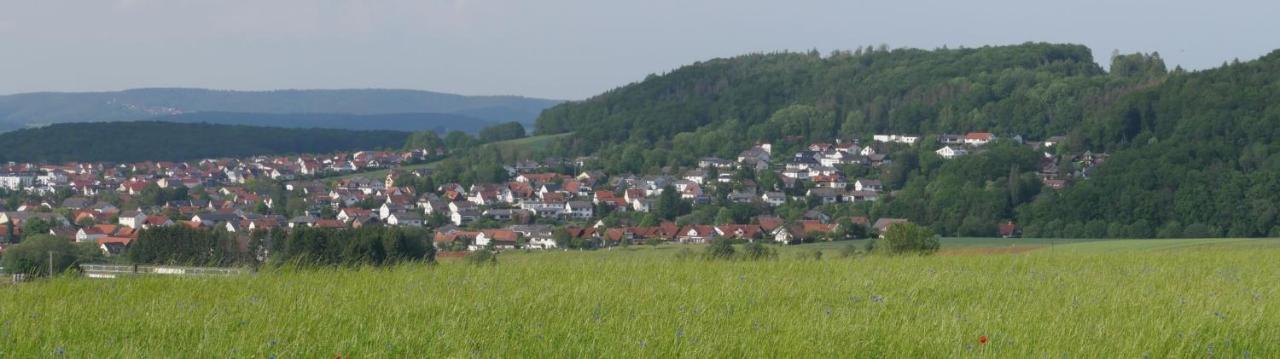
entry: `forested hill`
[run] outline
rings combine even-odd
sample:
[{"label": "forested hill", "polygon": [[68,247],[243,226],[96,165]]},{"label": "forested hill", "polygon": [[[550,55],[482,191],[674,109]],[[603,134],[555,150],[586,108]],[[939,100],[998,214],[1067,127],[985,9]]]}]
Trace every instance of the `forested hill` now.
[{"label": "forested hill", "polygon": [[[825,141],[838,137],[857,137],[887,132],[924,134],[984,130],[1000,134],[1016,133],[1032,139],[1069,133],[1122,94],[1160,80],[1166,70],[1158,57],[1120,56],[1113,67],[1127,69],[1108,73],[1094,63],[1090,49],[1076,45],[1027,44],[1023,45],[930,51],[911,49],[861,49],[851,52],[837,52],[824,56],[816,52],[756,54],[697,63],[581,101],[564,103],[546,110],[537,121],[536,133],[546,134],[575,131],[570,151],[586,153],[604,149],[606,156],[628,150],[638,153],[658,142],[657,150],[672,149],[672,157],[661,153],[646,158],[669,159],[677,163],[644,163],[647,168],[689,163],[699,155],[716,154],[729,157],[755,141],[777,142],[781,137],[800,135],[806,140]],[[692,136],[674,137],[678,133],[695,131]]]},{"label": "forested hill", "polygon": [[200,112],[157,117],[148,120],[153,121],[187,123],[227,124],[295,128],[320,128],[362,130],[432,131],[442,134],[451,131],[460,131],[475,134],[484,128],[494,125],[494,123],[467,116],[453,114],[431,113],[378,114],[366,115],[322,113],[286,114],[222,112]]},{"label": "forested hill", "polygon": [[1084,231],[1091,235],[1119,230],[1133,237],[1170,236],[1178,231],[1190,236],[1280,236],[1280,67],[1280,50],[1259,59],[1190,74],[1172,74],[1162,84],[1125,96],[1105,114],[1081,126],[1084,143],[1114,151],[1114,155],[1101,167],[1098,175],[1054,196],[1042,196],[1019,215],[1043,232],[1069,234]]},{"label": "forested hill", "polygon": [[351,150],[397,149],[403,146],[410,133],[395,131],[361,131],[326,129],[294,129],[233,125],[191,124],[145,121],[128,122],[69,123],[16,131],[0,134],[0,161],[33,162],[104,161],[129,162],[136,161],[187,160],[208,158],[300,153],[326,153]]},{"label": "forested hill", "polygon": [[871,133],[931,134],[988,131],[1001,136],[1020,135],[1029,140],[1068,134],[1067,152],[1108,152],[1113,155],[1089,178],[1060,191],[1039,189],[1033,151],[1002,145],[962,160],[942,162],[931,153],[938,145],[927,140],[923,148],[894,153],[895,163],[883,173],[862,173],[855,176],[881,176],[899,194],[869,209],[871,216],[906,217],[948,235],[993,235],[998,221],[1015,220],[1031,235],[1049,237],[1259,236],[1280,234],[1280,148],[1274,140],[1280,129],[1280,54],[1200,72],[1167,69],[1157,54],[1114,54],[1110,68],[1104,71],[1082,45],[1031,44],[967,49],[859,49],[851,52],[754,54],[693,64],[580,101],[565,103],[548,109],[538,118],[536,133],[576,132],[555,147],[559,155],[598,153],[601,165],[612,171],[655,172],[666,166],[690,166],[701,156],[729,157],[757,142],[781,143],[784,152],[802,143],[830,141],[837,138],[869,140]]},{"label": "forested hill", "polygon": [[[231,112],[277,114],[321,113],[369,115],[378,114],[429,113],[463,116],[495,123],[515,121],[529,124],[545,108],[556,104],[560,101],[512,96],[467,96],[425,91],[377,89],[244,91],[229,91],[176,88],[150,88],[110,92],[57,93],[31,93],[0,96],[0,131],[58,123],[143,120],[159,116],[200,112]],[[264,126],[277,126],[272,123],[259,123]]]}]

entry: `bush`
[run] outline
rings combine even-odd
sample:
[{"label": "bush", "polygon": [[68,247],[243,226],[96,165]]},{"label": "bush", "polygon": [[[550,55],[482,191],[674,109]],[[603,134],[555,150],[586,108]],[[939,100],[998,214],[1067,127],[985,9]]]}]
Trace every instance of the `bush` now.
[{"label": "bush", "polygon": [[481,250],[474,251],[468,254],[464,259],[467,263],[478,266],[485,265],[497,265],[497,253],[489,249],[479,249]]},{"label": "bush", "polygon": [[[853,244],[849,244],[841,248],[839,255],[842,258],[849,258],[857,255],[858,251],[857,247]],[[868,241],[869,243],[873,241]]]},{"label": "bush", "polygon": [[1218,236],[1219,232],[1217,229],[1202,223],[1192,223],[1194,224],[1187,225],[1184,230],[1184,238],[1209,238]]},{"label": "bush", "polygon": [[898,223],[890,226],[886,232],[883,239],[883,245],[878,245],[876,249],[888,254],[913,254],[928,255],[937,252],[940,247],[940,243],[936,237],[933,231],[926,227],[919,226],[911,223]]},{"label": "bush", "polygon": [[6,250],[2,259],[3,266],[8,273],[15,274],[26,274],[40,276],[49,276],[50,252],[52,252],[53,274],[58,274],[76,265],[78,250],[76,246],[66,239],[48,235],[30,235],[22,242]]},{"label": "bush", "polygon": [[797,253],[797,259],[802,260],[813,260],[817,261],[822,259],[823,254],[821,250],[815,250],[817,249],[809,251],[804,251]]},{"label": "bush", "polygon": [[678,260],[690,260],[696,257],[696,255],[693,251],[688,248],[682,248],[676,252],[675,257]]},{"label": "bush", "polygon": [[752,242],[744,246],[744,250],[742,254],[743,258],[747,260],[760,260],[777,259],[777,253],[775,249],[768,247],[760,242]]},{"label": "bush", "polygon": [[715,239],[706,249],[704,256],[707,260],[726,259],[732,259],[736,252],[731,242],[726,239],[721,238],[719,239]]}]

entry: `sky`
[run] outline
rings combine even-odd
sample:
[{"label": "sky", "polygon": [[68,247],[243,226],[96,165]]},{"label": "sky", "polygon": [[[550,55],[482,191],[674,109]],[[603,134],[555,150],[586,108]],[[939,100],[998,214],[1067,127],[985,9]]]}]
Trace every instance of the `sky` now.
[{"label": "sky", "polygon": [[192,87],[241,90],[336,88],[403,88],[476,95],[515,95],[559,99],[582,99],[692,62],[753,52],[851,49],[867,45],[925,48],[1018,44],[1029,41],[1084,44],[1093,49],[1096,59],[1105,66],[1111,52],[1159,52],[1170,66],[1204,70],[1234,59],[1249,60],[1280,48],[1280,0],[1161,1],[1085,0],[874,0],[770,0],[309,0],[0,0],[0,94],[43,91],[98,91],[145,87]]}]

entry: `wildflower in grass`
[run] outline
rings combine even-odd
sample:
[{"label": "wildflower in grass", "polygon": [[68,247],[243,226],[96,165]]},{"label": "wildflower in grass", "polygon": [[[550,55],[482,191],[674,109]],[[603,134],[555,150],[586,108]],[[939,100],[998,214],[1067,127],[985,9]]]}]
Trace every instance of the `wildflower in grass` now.
[{"label": "wildflower in grass", "polygon": [[58,348],[57,346],[54,353],[55,355],[60,357],[64,355],[65,353],[64,348],[60,346]]},{"label": "wildflower in grass", "polygon": [[878,295],[872,295],[871,298],[872,301],[878,303],[879,303],[883,302],[884,298],[882,296]]},{"label": "wildflower in grass", "polygon": [[979,337],[979,343],[980,345],[984,345],[988,343],[988,337],[984,335],[983,335]]}]

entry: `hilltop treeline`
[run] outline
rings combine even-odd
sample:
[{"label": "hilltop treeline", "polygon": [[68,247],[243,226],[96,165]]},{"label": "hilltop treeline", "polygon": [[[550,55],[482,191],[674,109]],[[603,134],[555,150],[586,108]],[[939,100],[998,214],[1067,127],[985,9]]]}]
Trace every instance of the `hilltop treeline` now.
[{"label": "hilltop treeline", "polygon": [[149,160],[158,161],[175,161],[208,158],[301,153],[329,153],[341,151],[398,148],[404,144],[410,133],[395,131],[360,131],[329,129],[299,129],[194,123],[189,124],[145,121],[132,122],[70,123],[16,131],[0,134],[0,161],[37,162],[96,161],[129,162]]}]

